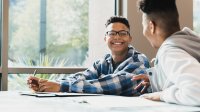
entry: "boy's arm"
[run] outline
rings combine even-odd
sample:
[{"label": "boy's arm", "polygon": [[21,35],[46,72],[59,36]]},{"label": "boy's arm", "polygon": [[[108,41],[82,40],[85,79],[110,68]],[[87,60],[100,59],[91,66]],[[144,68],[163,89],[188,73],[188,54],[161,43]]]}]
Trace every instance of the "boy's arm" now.
[{"label": "boy's arm", "polygon": [[136,80],[135,82],[131,81],[131,79],[134,74],[123,72],[115,74],[110,74],[106,75],[103,77],[98,79],[88,80],[79,79],[73,82],[72,83],[67,81],[68,82],[63,82],[61,85],[61,89],[65,91],[66,89],[68,92],[72,92],[89,93],[95,93],[104,94],[121,95],[125,95],[129,96],[134,94],[135,95],[139,95],[140,93],[133,89],[135,84],[136,86],[137,84]]},{"label": "boy's arm", "polygon": [[[98,77],[98,76],[93,74],[89,75],[88,74],[93,73],[94,73],[93,70],[86,70],[85,73],[87,73],[87,75],[84,74],[84,72],[79,74],[76,74],[76,77],[71,79],[70,81],[66,81],[62,83],[61,84],[61,91],[72,92],[96,93],[105,94],[109,94],[124,95],[128,96],[133,95],[140,95],[140,91],[139,93],[138,91],[133,89],[139,82],[140,81],[131,81],[132,76],[133,76],[136,74],[144,73],[146,68],[144,65],[144,62],[139,62],[130,62],[124,65],[127,65],[123,67],[123,69],[113,74],[109,74],[105,75],[102,74],[100,75],[104,77]],[[95,77],[93,78],[87,78],[84,76],[86,76]],[[98,70],[94,71],[97,72],[97,71]],[[92,80],[87,80],[90,79]]]}]

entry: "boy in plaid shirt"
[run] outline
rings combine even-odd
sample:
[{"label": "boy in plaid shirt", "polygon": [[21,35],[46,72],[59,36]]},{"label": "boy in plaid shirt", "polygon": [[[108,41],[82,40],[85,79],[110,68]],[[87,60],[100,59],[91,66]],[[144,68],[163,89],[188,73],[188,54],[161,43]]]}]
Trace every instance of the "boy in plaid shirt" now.
[{"label": "boy in plaid shirt", "polygon": [[[93,66],[82,72],[77,73],[72,75],[68,77],[60,83],[48,81],[49,80],[40,79],[36,77],[29,77],[28,81],[29,87],[35,91],[56,92],[67,92],[88,93],[107,94],[111,95],[134,96],[142,94],[137,90],[133,88],[141,81],[131,81],[131,79],[134,75],[146,73],[145,69],[149,68],[149,64],[148,60],[145,55],[141,53],[136,51],[130,44],[132,42],[132,38],[130,34],[130,28],[129,23],[127,19],[123,17],[113,16],[107,20],[106,27],[106,31],[104,39],[111,52],[110,54],[106,54],[103,58],[98,60],[94,62]],[[39,84],[34,84],[32,80],[36,80]]]}]

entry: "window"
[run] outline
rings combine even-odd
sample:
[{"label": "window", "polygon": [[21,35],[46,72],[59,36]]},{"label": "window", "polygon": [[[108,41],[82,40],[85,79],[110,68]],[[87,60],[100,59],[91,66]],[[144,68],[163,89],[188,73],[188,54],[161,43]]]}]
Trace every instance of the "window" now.
[{"label": "window", "polygon": [[200,17],[199,13],[200,11],[199,4],[200,6],[200,0],[194,0],[193,3],[193,26],[195,31],[199,34],[200,34]]},{"label": "window", "polygon": [[83,66],[86,59],[87,59],[88,45],[88,41],[89,15],[88,17],[89,9],[89,0],[10,0],[9,13],[9,61],[8,66],[55,66],[65,67],[74,66]]},{"label": "window", "polygon": [[2,90],[24,90],[26,83],[27,74],[33,73],[34,69],[38,69],[38,74],[47,76],[48,78],[52,76],[51,73],[58,74],[68,74],[76,72],[83,70],[91,65],[97,59],[103,56],[107,51],[106,47],[103,41],[104,33],[106,19],[111,16],[115,14],[115,0],[44,0],[4,0],[3,5],[5,6],[3,16],[8,21],[4,26],[8,25],[10,27],[4,27],[3,31],[7,33],[9,36],[4,35],[3,38],[7,38],[9,40],[3,42],[7,47],[2,48],[8,52],[8,56],[3,53],[3,60],[8,60],[3,62],[4,64],[4,71],[0,71],[2,72],[3,80],[2,78],[3,83]]},{"label": "window", "polygon": [[[88,47],[88,12],[88,7],[89,3],[88,0],[58,0],[54,1],[50,0],[10,0],[9,15],[9,61],[9,66],[82,66],[87,57]],[[59,65],[61,63],[64,65]]]}]

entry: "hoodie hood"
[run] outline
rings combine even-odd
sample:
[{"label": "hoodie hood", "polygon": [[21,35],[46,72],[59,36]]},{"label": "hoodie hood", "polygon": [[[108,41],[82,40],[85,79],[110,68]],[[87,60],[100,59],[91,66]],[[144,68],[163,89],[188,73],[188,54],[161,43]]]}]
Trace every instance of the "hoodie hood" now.
[{"label": "hoodie hood", "polygon": [[194,57],[195,58],[200,62],[200,36],[199,36],[194,32],[190,29],[186,27],[184,28],[180,31],[175,33],[165,40],[165,41],[161,47],[164,46],[177,47],[184,50]]}]

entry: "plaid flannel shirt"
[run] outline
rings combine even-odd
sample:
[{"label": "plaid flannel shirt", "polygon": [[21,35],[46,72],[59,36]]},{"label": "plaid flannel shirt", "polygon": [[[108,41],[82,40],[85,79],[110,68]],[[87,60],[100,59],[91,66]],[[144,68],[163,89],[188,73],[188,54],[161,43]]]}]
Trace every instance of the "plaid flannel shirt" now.
[{"label": "plaid flannel shirt", "polygon": [[118,66],[114,71],[113,67],[111,54],[107,54],[104,58],[95,62],[92,67],[82,72],[77,73],[72,75],[68,77],[63,81],[61,82],[61,86],[60,91],[63,92],[69,92],[88,93],[107,94],[112,95],[133,96],[140,95],[140,90],[134,90],[134,87],[139,84],[140,81],[131,81],[132,76],[139,74],[141,74],[146,73],[146,69],[150,67],[149,62],[146,56],[145,55],[138,52],[131,46],[129,46],[128,51],[128,57],[121,63]]}]

